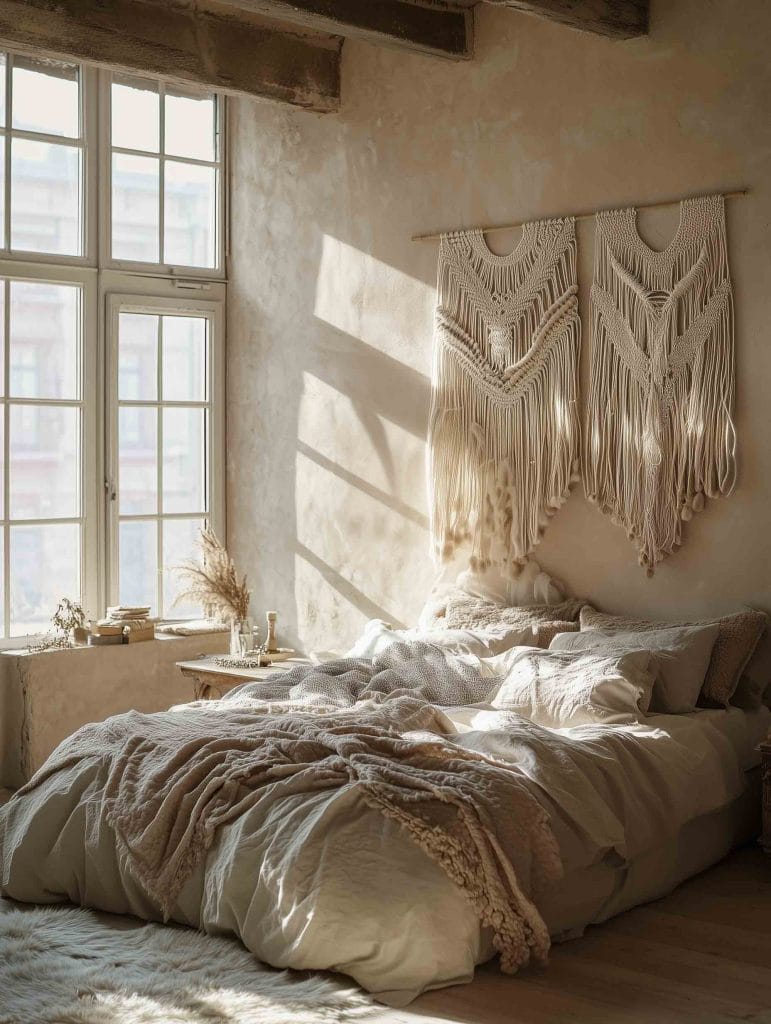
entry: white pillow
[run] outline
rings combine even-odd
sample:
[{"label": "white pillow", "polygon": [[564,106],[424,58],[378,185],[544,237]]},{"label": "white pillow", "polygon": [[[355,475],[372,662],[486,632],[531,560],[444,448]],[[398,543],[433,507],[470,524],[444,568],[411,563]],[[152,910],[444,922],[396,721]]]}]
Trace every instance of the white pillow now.
[{"label": "white pillow", "polygon": [[496,708],[515,712],[542,726],[556,728],[588,724],[624,724],[637,721],[648,710],[654,678],[648,667],[650,655],[644,651],[608,656],[531,648],[520,648],[509,657],[509,670],[491,702]]},{"label": "white pillow", "polygon": [[592,652],[598,655],[615,656],[626,652],[643,650],[651,653],[651,669],[656,676],[651,704],[651,711],[670,714],[687,713],[695,709],[710,661],[712,649],[719,632],[719,624],[673,627],[641,631],[617,632],[608,634],[592,629],[574,633],[562,633],[554,637],[550,646],[551,650]]},{"label": "white pillow", "polygon": [[405,630],[396,630],[383,620],[372,620],[367,623],[361,636],[344,657],[373,659],[394,642],[422,642],[431,644],[449,653],[461,655],[472,655],[478,658],[490,658],[521,643],[521,630],[504,626],[487,628],[483,630],[444,629],[426,630],[417,629]]}]

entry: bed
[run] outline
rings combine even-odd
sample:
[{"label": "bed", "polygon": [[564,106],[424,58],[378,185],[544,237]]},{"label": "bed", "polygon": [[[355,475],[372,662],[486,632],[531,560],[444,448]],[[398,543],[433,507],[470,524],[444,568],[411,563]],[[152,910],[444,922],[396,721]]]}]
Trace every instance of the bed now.
[{"label": "bed", "polygon": [[[67,759],[0,812],[0,844],[2,893],[16,900],[39,903],[65,901],[151,920],[168,919],[215,934],[234,934],[261,960],[278,967],[346,972],[381,1001],[399,1007],[429,989],[471,981],[476,966],[496,955],[492,932],[459,886],[398,822],[373,807],[355,781],[330,790],[308,792],[248,809],[217,829],[209,849],[195,864],[169,909],[140,881],[117,838],[103,799],[110,769],[109,758],[92,755]],[[638,721],[541,728],[470,690],[461,702],[453,690],[445,700],[433,684],[428,702],[444,723],[444,742],[508,768],[548,815],[562,864],[562,877],[531,896],[553,941],[565,940],[630,907],[658,897],[757,834],[759,809],[757,745],[771,727],[770,710],[701,709],[685,714],[647,714]],[[421,666],[426,647],[402,643],[400,661],[388,663],[388,685],[357,691],[350,698],[353,707],[389,708],[390,697],[421,691],[402,666]],[[209,717],[234,702],[245,714],[254,700],[265,705],[265,692],[247,686],[205,709]],[[498,677],[473,656],[461,654],[463,679],[482,680],[489,694],[495,692]],[[273,694],[270,700],[319,701],[319,690],[301,683],[299,689]],[[166,720],[192,713],[184,706],[166,713]]]}]

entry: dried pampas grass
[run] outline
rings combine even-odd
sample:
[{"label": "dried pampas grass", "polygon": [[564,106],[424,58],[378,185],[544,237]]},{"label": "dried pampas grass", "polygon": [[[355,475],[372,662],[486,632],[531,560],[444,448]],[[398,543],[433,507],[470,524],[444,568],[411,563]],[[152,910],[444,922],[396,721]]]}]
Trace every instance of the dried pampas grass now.
[{"label": "dried pampas grass", "polygon": [[250,597],[245,575],[239,580],[235,566],[226,549],[212,530],[207,528],[201,530],[198,546],[202,555],[201,562],[190,560],[175,567],[185,585],[185,589],[175,599],[175,604],[188,599],[200,604],[207,617],[224,621],[247,619]]}]

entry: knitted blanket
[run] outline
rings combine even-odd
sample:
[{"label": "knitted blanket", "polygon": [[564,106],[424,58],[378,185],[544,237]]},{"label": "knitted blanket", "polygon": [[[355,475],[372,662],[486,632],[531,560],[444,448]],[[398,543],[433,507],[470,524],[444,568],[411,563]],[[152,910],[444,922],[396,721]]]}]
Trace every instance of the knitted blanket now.
[{"label": "knitted blanket", "polygon": [[[216,831],[260,803],[266,829],[286,798],[356,785],[371,807],[396,821],[464,892],[493,934],[504,971],[512,972],[532,959],[544,961],[549,945],[548,932],[529,894],[557,879],[561,872],[559,852],[546,814],[519,773],[480,753],[464,749],[451,741],[452,725],[442,712],[421,696],[421,690],[456,693],[462,682],[473,688],[475,672],[451,659],[422,657],[407,645],[394,645],[376,662],[349,661],[297,668],[283,701],[257,701],[244,692],[230,701],[202,702],[155,715],[131,713],[84,727],[62,744],[18,796],[35,789],[56,772],[89,758],[107,766],[107,781],[100,798],[129,871],[169,915],[180,890],[213,841]],[[319,678],[327,679],[331,693],[320,694]],[[490,685],[477,675],[475,688],[480,692]],[[303,680],[316,680],[302,696]]]}]

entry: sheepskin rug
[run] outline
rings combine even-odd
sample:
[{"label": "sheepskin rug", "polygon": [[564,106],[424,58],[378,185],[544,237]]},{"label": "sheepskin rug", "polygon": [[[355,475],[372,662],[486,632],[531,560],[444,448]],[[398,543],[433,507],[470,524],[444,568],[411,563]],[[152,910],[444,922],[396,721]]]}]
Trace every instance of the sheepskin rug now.
[{"label": "sheepskin rug", "polygon": [[328,976],[273,970],[262,965],[240,945],[231,939],[211,937],[182,927],[142,924],[66,907],[25,909],[0,899],[0,1024],[334,1024],[367,1018],[374,1004],[358,989]]}]

